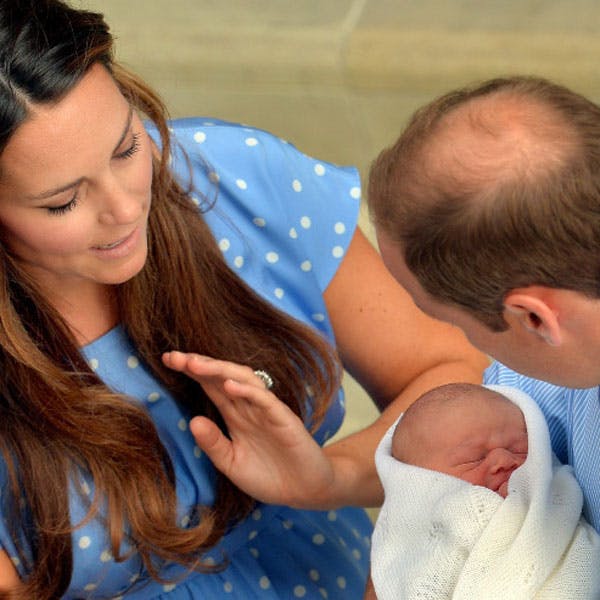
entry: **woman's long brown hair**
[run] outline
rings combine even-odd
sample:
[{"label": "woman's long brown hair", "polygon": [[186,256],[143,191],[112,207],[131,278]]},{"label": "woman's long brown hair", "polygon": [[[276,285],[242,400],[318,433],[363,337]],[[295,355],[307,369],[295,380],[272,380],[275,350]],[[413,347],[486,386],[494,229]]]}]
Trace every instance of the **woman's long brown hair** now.
[{"label": "woman's long brown hair", "polygon": [[[219,473],[216,485],[216,501],[212,507],[198,507],[199,521],[182,530],[175,521],[177,504],[172,463],[147,412],[136,403],[109,390],[86,363],[68,327],[13,256],[0,247],[0,447],[10,485],[0,498],[1,508],[28,576],[18,592],[1,594],[2,598],[50,600],[66,593],[73,571],[72,533],[78,524],[69,520],[69,486],[84,474],[94,481],[94,493],[85,522],[95,518],[103,520],[115,560],[122,560],[124,543],[135,549],[151,575],[160,580],[160,565],[170,560],[204,572],[215,570],[202,562],[202,554],[217,543],[229,526],[247,515],[254,501]],[[0,149],[6,145],[12,132],[27,118],[28,103],[56,101],[79,81],[93,63],[102,62],[113,74],[127,100],[156,124],[162,140],[162,158],[155,160],[149,226],[149,256],[141,273],[117,288],[121,322],[145,364],[191,414],[208,416],[225,428],[219,414],[198,384],[162,366],[161,353],[174,349],[195,352],[267,369],[277,382],[277,396],[301,416],[308,386],[317,398],[313,423],[321,418],[339,383],[340,369],[332,348],[321,335],[282,313],[263,300],[228,268],[210,231],[188,193],[175,182],[167,166],[171,148],[164,107],[156,95],[141,81],[111,61],[112,39],[100,15],[71,9],[59,0],[0,0],[0,36],[9,31],[12,41],[0,53],[13,52],[0,77]],[[29,64],[32,84],[15,74]],[[61,85],[48,82],[49,64],[59,76]],[[35,27],[44,29],[45,39],[35,36]],[[23,45],[23,38],[41,46]]]}]

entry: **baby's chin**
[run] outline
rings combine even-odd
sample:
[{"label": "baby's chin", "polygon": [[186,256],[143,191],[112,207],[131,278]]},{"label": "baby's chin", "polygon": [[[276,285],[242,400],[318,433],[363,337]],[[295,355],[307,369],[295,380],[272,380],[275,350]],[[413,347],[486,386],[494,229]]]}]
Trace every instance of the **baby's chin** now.
[{"label": "baby's chin", "polygon": [[506,498],[506,497],[508,493],[508,479],[502,483],[497,490],[497,492],[502,498]]}]

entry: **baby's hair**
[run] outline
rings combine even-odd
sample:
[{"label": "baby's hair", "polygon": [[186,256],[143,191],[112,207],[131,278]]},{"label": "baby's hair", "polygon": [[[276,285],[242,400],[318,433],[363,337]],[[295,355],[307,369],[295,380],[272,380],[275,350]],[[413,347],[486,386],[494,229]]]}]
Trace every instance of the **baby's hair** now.
[{"label": "baby's hair", "polygon": [[407,408],[396,427],[393,442],[393,456],[403,462],[415,464],[414,456],[415,446],[415,432],[422,430],[426,423],[439,419],[441,414],[449,408],[457,410],[468,406],[469,410],[477,409],[472,405],[484,396],[487,401],[495,402],[505,405],[515,406],[512,401],[499,393],[480,385],[468,383],[450,383],[432,389],[426,392]]}]

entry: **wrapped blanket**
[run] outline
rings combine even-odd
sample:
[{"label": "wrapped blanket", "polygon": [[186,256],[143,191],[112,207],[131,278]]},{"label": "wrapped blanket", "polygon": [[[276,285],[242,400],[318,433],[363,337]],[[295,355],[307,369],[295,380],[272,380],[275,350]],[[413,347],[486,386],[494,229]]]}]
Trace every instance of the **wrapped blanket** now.
[{"label": "wrapped blanket", "polygon": [[448,475],[402,463],[391,457],[391,440],[395,425],[389,430],[380,443],[375,456],[377,469],[385,491],[385,500],[375,526],[371,555],[371,573],[378,600],[478,600],[600,600],[600,538],[593,528],[581,518],[582,494],[569,465],[561,465],[554,457],[544,416],[535,402],[521,391],[501,386],[486,386],[512,400],[523,411],[528,431],[528,455],[524,464],[511,475],[506,500],[492,491]]}]

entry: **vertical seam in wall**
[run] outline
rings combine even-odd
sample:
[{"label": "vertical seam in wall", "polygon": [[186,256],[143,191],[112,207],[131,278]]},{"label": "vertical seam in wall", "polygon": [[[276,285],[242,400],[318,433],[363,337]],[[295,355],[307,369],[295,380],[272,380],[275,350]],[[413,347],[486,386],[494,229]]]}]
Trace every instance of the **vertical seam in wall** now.
[{"label": "vertical seam in wall", "polygon": [[369,0],[355,0],[348,11],[341,25],[341,36],[339,52],[339,65],[343,78],[345,74],[346,60],[346,51],[351,34],[353,33],[364,11],[365,7]]}]

